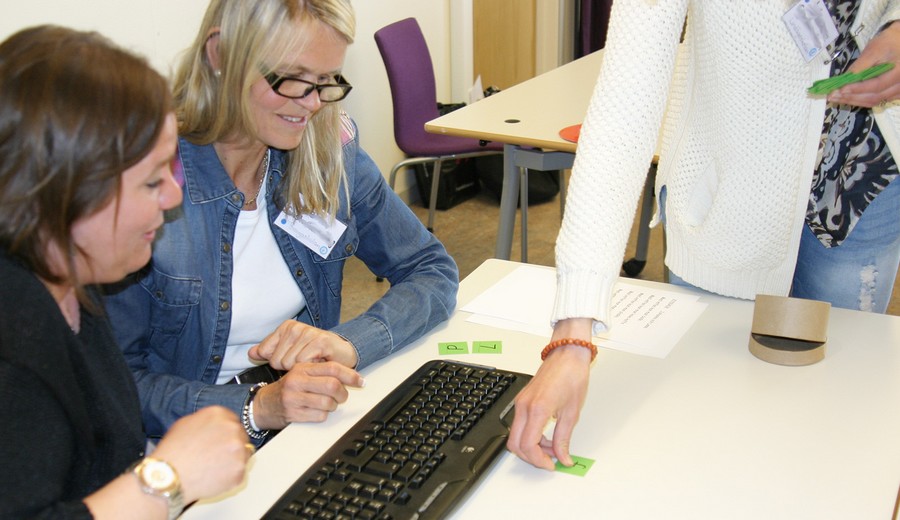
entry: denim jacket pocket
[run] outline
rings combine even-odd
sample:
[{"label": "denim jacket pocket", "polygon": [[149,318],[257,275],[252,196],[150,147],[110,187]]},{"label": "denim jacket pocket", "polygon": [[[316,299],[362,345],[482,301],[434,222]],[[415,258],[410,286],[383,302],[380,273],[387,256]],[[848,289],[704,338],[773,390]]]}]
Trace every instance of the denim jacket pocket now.
[{"label": "denim jacket pocket", "polygon": [[203,282],[197,278],[174,277],[153,269],[152,276],[144,277],[140,282],[154,303],[151,307],[150,324],[151,330],[157,333],[177,336],[181,334],[192,310],[199,304]]}]

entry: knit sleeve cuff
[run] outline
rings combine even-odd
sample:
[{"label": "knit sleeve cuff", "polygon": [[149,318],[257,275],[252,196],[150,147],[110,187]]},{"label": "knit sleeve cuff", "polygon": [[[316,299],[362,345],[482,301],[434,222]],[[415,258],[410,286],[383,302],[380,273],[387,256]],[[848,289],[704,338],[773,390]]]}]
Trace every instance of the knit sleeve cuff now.
[{"label": "knit sleeve cuff", "polygon": [[551,325],[555,325],[557,321],[570,318],[593,318],[593,335],[604,332],[610,328],[610,304],[612,291],[616,278],[611,279],[596,272],[557,272],[557,290],[554,308],[551,318]]}]

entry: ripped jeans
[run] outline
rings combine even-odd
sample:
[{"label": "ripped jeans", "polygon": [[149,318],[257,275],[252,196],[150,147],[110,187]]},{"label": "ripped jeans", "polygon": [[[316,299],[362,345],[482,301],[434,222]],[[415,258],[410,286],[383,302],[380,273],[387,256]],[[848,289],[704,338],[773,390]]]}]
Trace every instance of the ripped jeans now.
[{"label": "ripped jeans", "polygon": [[881,192],[865,210],[849,236],[837,247],[825,248],[806,225],[803,230],[791,294],[796,297],[828,301],[837,307],[881,313],[885,312],[889,303],[900,263],[900,179],[895,179]]}]

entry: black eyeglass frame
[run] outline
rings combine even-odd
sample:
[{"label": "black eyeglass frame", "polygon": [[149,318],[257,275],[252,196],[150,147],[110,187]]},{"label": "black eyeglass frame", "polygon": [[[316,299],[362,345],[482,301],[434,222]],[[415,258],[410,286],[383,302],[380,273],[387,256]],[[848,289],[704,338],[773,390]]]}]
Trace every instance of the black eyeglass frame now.
[{"label": "black eyeglass frame", "polygon": [[[264,78],[270,86],[278,95],[291,99],[302,99],[311,94],[314,90],[317,91],[321,101],[327,103],[340,101],[346,98],[353,87],[342,75],[338,74],[334,76],[335,83],[318,84],[297,77],[285,76],[274,72],[264,75]],[[287,80],[300,82],[309,86],[301,96],[291,96],[283,94],[279,90],[282,84]],[[323,88],[335,88],[333,87],[342,88],[342,94],[339,98],[328,100],[322,99],[321,95]]]}]

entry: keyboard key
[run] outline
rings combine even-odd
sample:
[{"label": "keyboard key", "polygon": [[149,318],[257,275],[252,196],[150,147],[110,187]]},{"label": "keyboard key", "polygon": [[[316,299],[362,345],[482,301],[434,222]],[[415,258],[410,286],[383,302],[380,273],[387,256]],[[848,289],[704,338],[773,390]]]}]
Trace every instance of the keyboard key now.
[{"label": "keyboard key", "polygon": [[364,451],[367,446],[365,442],[361,441],[354,441],[348,448],[344,450],[344,454],[350,456],[355,456],[359,455],[363,451]]},{"label": "keyboard key", "polygon": [[360,481],[354,480],[347,484],[347,486],[342,490],[346,493],[352,495],[359,495],[364,485]]},{"label": "keyboard key", "polygon": [[391,502],[396,496],[396,492],[390,489],[381,489],[375,499],[385,502]]},{"label": "keyboard key", "polygon": [[356,456],[345,459],[346,468],[352,471],[361,471],[365,466],[378,452],[375,448],[370,446],[368,447],[362,452]]},{"label": "keyboard key", "polygon": [[314,486],[321,486],[328,480],[328,476],[322,474],[317,472],[308,479],[307,483]]},{"label": "keyboard key", "polygon": [[412,489],[417,489],[421,487],[424,483],[427,477],[420,473],[411,479],[408,486]]},{"label": "keyboard key", "polygon": [[367,464],[364,470],[365,473],[388,478],[392,478],[395,473],[401,468],[397,463],[387,463],[387,464],[375,461],[372,461]]},{"label": "keyboard key", "polygon": [[377,486],[369,484],[364,486],[360,491],[360,496],[367,498],[373,498],[377,495],[380,490]]},{"label": "keyboard key", "polygon": [[409,482],[412,478],[419,470],[421,466],[419,462],[409,462],[405,465],[397,472],[396,477],[399,480],[403,482]]}]

